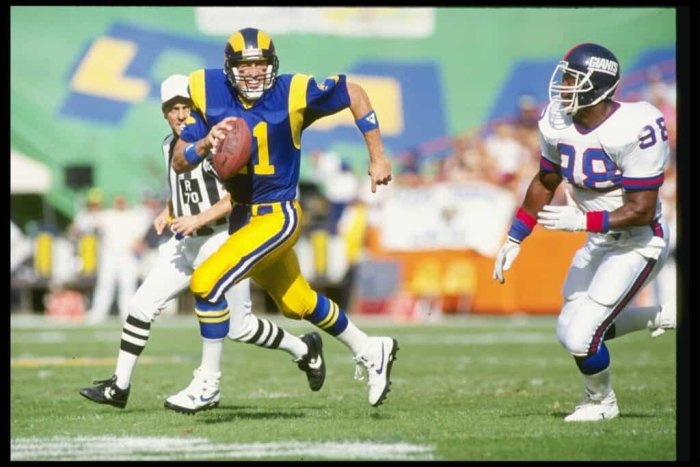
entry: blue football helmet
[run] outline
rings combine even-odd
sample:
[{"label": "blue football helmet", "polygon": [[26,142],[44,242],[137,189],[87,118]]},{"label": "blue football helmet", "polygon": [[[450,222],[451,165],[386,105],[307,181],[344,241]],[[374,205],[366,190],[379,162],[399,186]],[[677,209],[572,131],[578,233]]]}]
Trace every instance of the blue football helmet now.
[{"label": "blue football helmet", "polygon": [[[273,85],[277,75],[279,63],[271,37],[263,31],[253,28],[246,28],[232,34],[228,39],[225,49],[225,59],[224,70],[230,83],[245,99],[253,101],[258,99]],[[240,75],[237,68],[240,64],[254,61],[267,61],[267,69],[264,76],[262,86],[255,85],[251,87],[251,83]]]},{"label": "blue football helmet", "polygon": [[604,47],[591,43],[583,43],[572,48],[563,58],[556,67],[551,77],[549,85],[549,102],[558,103],[564,112],[569,115],[574,115],[579,109],[592,106],[607,98],[611,98],[620,80],[620,65],[614,54]]}]

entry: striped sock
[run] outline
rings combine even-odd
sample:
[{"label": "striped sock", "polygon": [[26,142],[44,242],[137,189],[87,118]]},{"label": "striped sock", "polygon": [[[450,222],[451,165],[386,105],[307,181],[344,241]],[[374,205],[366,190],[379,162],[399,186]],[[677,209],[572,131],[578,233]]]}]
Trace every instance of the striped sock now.
[{"label": "striped sock", "polygon": [[317,293],[317,303],[315,308],[312,313],[304,318],[333,336],[337,336],[344,331],[348,323],[347,317],[342,309],[334,302],[323,295]]},{"label": "striped sock", "polygon": [[230,320],[230,312],[226,300],[222,299],[215,303],[211,303],[199,297],[195,297],[195,313],[199,321],[200,327],[200,333],[201,337],[212,340],[225,338],[229,332]]},{"label": "striped sock", "polygon": [[335,337],[351,349],[354,355],[358,355],[366,342],[368,336],[353,324],[348,318],[344,311],[336,303],[324,296],[317,293],[317,304],[313,312],[304,318],[309,321],[329,334]]},{"label": "striped sock", "polygon": [[249,331],[236,339],[237,341],[255,345],[264,348],[285,350],[296,358],[300,358],[307,353],[307,347],[301,339],[291,334],[270,321],[253,316],[248,319],[253,319],[256,321]]},{"label": "striped sock", "polygon": [[140,320],[129,314],[122,329],[120,348],[115,373],[117,377],[117,386],[124,389],[129,387],[133,370],[140,355],[147,344],[150,334],[151,323]]}]

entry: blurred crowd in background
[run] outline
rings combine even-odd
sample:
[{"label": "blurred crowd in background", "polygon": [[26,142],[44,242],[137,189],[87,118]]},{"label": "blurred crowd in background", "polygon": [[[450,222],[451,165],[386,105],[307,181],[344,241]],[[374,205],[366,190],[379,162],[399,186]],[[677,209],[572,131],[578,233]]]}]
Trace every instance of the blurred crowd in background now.
[{"label": "blurred crowd in background", "polygon": [[[487,122],[484,126],[429,142],[404,153],[393,155],[394,171],[393,187],[370,194],[368,175],[353,170],[353,165],[341,154],[311,148],[303,157],[303,164],[311,165],[310,176],[299,186],[299,197],[305,213],[302,237],[296,248],[305,276],[319,285],[338,288],[339,301],[347,306],[356,264],[367,257],[367,228],[383,221],[379,213],[383,204],[397,187],[436,187],[444,183],[482,182],[507,189],[516,200],[522,200],[530,180],[538,171],[540,158],[538,123],[539,115],[546,103],[538,102],[529,94],[518,97],[518,114],[512,119]],[[166,185],[161,193],[144,191],[140,205],[129,205],[123,195],[106,200],[98,186],[88,190],[83,204],[67,230],[61,231],[54,226],[31,222],[23,233],[11,220],[11,310],[46,312],[50,315],[71,317],[98,322],[109,314],[125,317],[127,302],[152,265],[159,245],[170,238],[171,233],[156,235],[151,223],[170,197]],[[647,100],[661,110],[665,117],[672,151],[660,193],[665,215],[672,227],[671,238],[675,247],[676,199],[676,105],[675,82],[664,82],[657,69],[648,70],[648,84],[641,92],[620,96],[623,101]],[[667,273],[662,274],[660,281],[675,281],[675,263],[671,256]],[[165,314],[188,308],[174,300]],[[563,203],[563,191],[559,189],[554,204]],[[326,251],[321,257],[317,254],[320,247]]]}]

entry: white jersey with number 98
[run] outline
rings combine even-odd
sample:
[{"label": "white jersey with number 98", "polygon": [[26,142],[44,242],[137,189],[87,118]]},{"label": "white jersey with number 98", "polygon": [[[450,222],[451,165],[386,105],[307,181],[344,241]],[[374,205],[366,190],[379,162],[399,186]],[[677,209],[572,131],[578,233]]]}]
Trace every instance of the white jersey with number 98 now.
[{"label": "white jersey with number 98", "polygon": [[[573,186],[573,196],[585,211],[613,211],[623,205],[625,192],[658,188],[663,184],[665,166],[669,155],[668,135],[662,113],[648,102],[627,103],[613,102],[614,110],[602,123],[590,130],[572,122],[571,117],[563,115],[553,103],[548,106],[539,122],[542,153],[541,169],[558,172]],[[656,216],[661,215],[661,203],[657,200]]]}]

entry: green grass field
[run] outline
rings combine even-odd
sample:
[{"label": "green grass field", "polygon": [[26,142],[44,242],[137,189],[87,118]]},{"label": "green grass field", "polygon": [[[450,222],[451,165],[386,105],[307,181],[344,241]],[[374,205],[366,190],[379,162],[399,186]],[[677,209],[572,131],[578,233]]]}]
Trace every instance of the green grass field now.
[{"label": "green grass field", "polygon": [[[227,341],[222,366],[222,399],[219,408],[191,416],[178,414],[162,407],[165,398],[185,387],[198,363],[201,345],[194,317],[164,317],[155,323],[149,343],[134,374],[129,402],[124,410],[92,403],[78,394],[79,388],[113,374],[122,326],[118,320],[93,328],[47,321],[35,316],[11,316],[11,460],[481,460],[676,460],[676,366],[675,333],[669,332],[653,340],[645,330],[607,342],[621,417],[602,423],[565,423],[562,419],[583,396],[582,380],[572,359],[555,340],[555,317],[467,317],[420,324],[394,324],[357,318],[356,323],[373,335],[387,334],[399,339],[400,350],[392,373],[393,387],[385,404],[375,409],[368,405],[365,383],[353,380],[354,363],[347,348],[327,334],[322,334],[328,374],[322,390],[312,394],[305,379],[287,353]],[[311,324],[272,317],[271,319],[297,335],[312,330]]]}]

